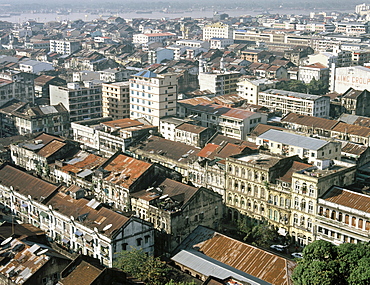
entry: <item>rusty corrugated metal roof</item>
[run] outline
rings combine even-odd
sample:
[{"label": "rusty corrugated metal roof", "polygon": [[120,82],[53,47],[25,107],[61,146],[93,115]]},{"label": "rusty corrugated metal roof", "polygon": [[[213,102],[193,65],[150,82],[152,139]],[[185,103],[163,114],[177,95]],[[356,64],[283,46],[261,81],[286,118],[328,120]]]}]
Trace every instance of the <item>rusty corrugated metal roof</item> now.
[{"label": "rusty corrugated metal roof", "polygon": [[293,284],[290,278],[296,263],[271,253],[244,243],[233,239],[218,233],[216,233],[212,238],[194,246],[198,248],[199,251],[210,257],[244,272],[251,275],[273,284],[286,285]]},{"label": "rusty corrugated metal roof", "polygon": [[41,202],[48,197],[58,189],[58,187],[54,185],[43,180],[26,173],[21,170],[9,165],[4,164],[0,169],[0,184],[8,187],[12,186],[14,190],[20,193],[26,197],[29,195],[34,199]]},{"label": "rusty corrugated metal roof", "polygon": [[103,168],[106,170],[111,171],[110,175],[105,178],[104,180],[121,186],[127,189],[145,172],[152,166],[152,164],[126,156],[121,154],[111,161],[108,165]]}]

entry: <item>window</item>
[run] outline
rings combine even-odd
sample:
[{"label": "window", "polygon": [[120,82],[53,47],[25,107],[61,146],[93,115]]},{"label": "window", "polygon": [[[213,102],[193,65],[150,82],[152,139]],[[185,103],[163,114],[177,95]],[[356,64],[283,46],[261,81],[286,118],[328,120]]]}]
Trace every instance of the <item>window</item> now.
[{"label": "window", "polygon": [[136,242],[137,246],[141,246],[142,244],[142,238],[138,238],[137,240],[136,238]]}]

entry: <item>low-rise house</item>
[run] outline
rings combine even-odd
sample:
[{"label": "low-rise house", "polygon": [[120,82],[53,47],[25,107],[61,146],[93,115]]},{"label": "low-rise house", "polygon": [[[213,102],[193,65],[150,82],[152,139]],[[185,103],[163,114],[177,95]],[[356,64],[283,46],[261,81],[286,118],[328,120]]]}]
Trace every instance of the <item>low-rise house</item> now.
[{"label": "low-rise house", "polygon": [[208,227],[217,229],[223,214],[223,207],[221,195],[203,187],[198,188],[169,179],[165,179],[156,189],[152,187],[132,194],[131,199],[131,206],[133,211],[141,218],[152,223],[157,230],[163,233],[158,235],[157,250],[169,253],[181,242],[200,224]]},{"label": "low-rise house", "polygon": [[63,187],[46,182],[10,165],[1,165],[0,170],[1,183],[0,181],[1,203],[10,208],[14,216],[25,222],[35,225],[45,231],[50,238],[64,246],[71,251],[98,258],[104,266],[112,267],[115,254],[123,250],[128,250],[132,247],[141,248],[149,254],[153,253],[154,239],[154,231],[151,224],[135,217],[129,218],[104,207],[94,199],[90,201],[83,198],[77,200],[66,194],[58,191]]},{"label": "low-rise house", "polygon": [[368,146],[370,145],[370,128],[362,126],[355,125],[344,123],[339,121],[302,115],[294,113],[290,113],[281,119],[281,123],[288,129],[298,132],[315,135],[326,138],[330,138],[341,141],[347,141]]},{"label": "low-rise house", "polygon": [[256,140],[256,144],[267,148],[271,152],[277,154],[288,156],[297,155],[302,159],[306,158],[309,163],[317,163],[317,160],[332,159],[340,160],[341,154],[341,144],[338,142],[330,142],[320,139],[303,136],[296,134],[284,132],[278,130],[270,129],[259,136]]},{"label": "low-rise house", "polygon": [[54,70],[54,68],[52,64],[45,62],[38,61],[34,60],[25,60],[19,63],[19,69],[23,72],[38,74],[41,72],[46,71],[50,71]]}]

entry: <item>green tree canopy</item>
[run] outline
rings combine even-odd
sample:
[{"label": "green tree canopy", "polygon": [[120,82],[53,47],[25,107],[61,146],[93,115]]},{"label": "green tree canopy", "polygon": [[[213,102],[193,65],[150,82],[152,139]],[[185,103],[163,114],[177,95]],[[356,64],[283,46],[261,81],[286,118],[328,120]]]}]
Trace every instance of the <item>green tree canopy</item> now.
[{"label": "green tree canopy", "polygon": [[169,270],[165,263],[160,260],[159,258],[155,258],[146,254],[142,249],[137,249],[133,248],[129,251],[123,251],[118,254],[115,262],[114,266],[120,269],[138,279],[150,285],[160,285],[164,284],[168,281],[166,275]]},{"label": "green tree canopy", "polygon": [[329,285],[333,284],[340,285],[361,285],[370,284],[370,243],[357,243],[359,244],[346,243],[336,246],[327,241],[319,240],[306,246],[303,252],[303,259],[299,260],[297,266],[294,270],[292,276],[293,283],[296,285],[311,285],[318,284]]}]

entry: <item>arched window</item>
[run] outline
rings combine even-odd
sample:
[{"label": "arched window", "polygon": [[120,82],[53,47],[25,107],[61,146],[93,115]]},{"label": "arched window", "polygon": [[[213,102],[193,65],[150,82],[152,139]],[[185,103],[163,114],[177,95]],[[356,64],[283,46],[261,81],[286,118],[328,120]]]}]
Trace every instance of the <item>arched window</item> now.
[{"label": "arched window", "polygon": [[290,208],[291,204],[291,200],[290,199],[286,199],[285,202],[285,206],[286,208]]},{"label": "arched window", "polygon": [[238,197],[236,194],[234,197],[234,203],[237,207],[238,205]]},{"label": "arched window", "polygon": [[241,201],[241,207],[244,208],[245,208],[245,200],[242,196]]},{"label": "arched window", "polygon": [[260,188],[260,198],[263,198],[264,200],[265,196],[265,189],[264,188]]},{"label": "arched window", "polygon": [[304,182],[302,185],[302,193],[305,194],[307,193],[307,184]]},{"label": "arched window", "polygon": [[303,216],[301,216],[300,223],[301,226],[304,226],[305,222],[305,217]]},{"label": "arched window", "polygon": [[359,219],[358,222],[358,228],[361,229],[363,228],[363,219]]},{"label": "arched window", "polygon": [[271,194],[270,193],[268,203],[272,204],[273,202],[273,195]]},{"label": "arched window", "polygon": [[274,220],[277,221],[279,220],[278,212],[275,210],[274,213]]},{"label": "arched window", "polygon": [[308,206],[308,211],[309,213],[313,213],[313,202],[311,201],[309,201]]},{"label": "arched window", "polygon": [[241,175],[244,179],[245,177],[245,172],[246,174],[245,169],[246,168],[241,168]]},{"label": "arched window", "polygon": [[235,166],[235,175],[238,176],[239,174],[239,167]]},{"label": "arched window", "polygon": [[313,185],[310,185],[309,188],[309,196],[313,197],[314,195],[314,189]]},{"label": "arched window", "polygon": [[308,218],[307,223],[307,227],[311,232],[312,228],[312,222],[311,218]]},{"label": "arched window", "polygon": [[338,217],[337,221],[338,219],[338,221],[342,222],[343,216],[342,212],[339,212]]},{"label": "arched window", "polygon": [[300,188],[300,184],[299,181],[296,181],[295,184],[295,191],[298,192],[299,192]]},{"label": "arched window", "polygon": [[283,207],[284,207],[284,198],[282,197],[280,197],[280,206]]},{"label": "arched window", "polygon": [[331,217],[330,218],[334,220],[336,219],[336,212],[334,209],[331,214]]},{"label": "arched window", "polygon": [[298,215],[296,214],[294,214],[293,224],[294,222],[294,224],[298,224]]},{"label": "arched window", "polygon": [[298,197],[295,197],[294,204],[294,206],[297,210],[299,207],[299,201]]},{"label": "arched window", "polygon": [[301,202],[301,210],[304,211],[306,210],[306,203],[305,199],[302,199]]},{"label": "arched window", "polygon": [[318,213],[321,217],[323,214],[323,207],[320,206],[319,209],[319,213]]}]

